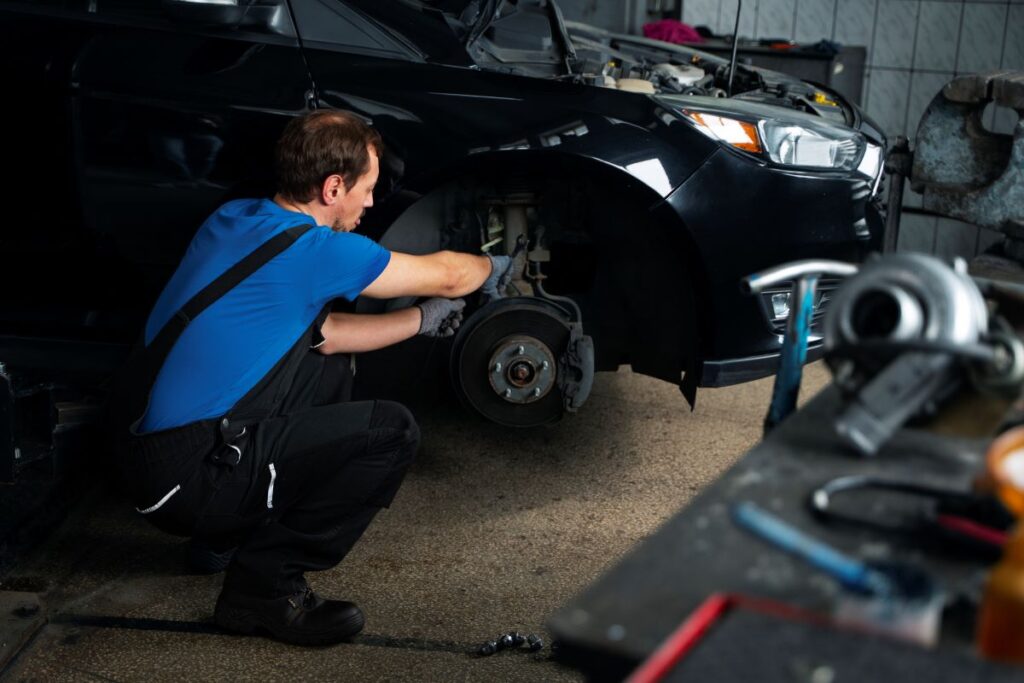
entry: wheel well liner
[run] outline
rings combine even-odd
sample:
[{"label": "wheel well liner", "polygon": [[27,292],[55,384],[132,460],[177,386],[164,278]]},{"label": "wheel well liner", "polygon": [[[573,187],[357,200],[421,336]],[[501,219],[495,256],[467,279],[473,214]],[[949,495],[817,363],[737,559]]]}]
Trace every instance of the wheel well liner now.
[{"label": "wheel well liner", "polygon": [[[570,221],[591,217],[594,224],[580,226],[591,235],[595,252],[608,268],[623,271],[609,278],[623,289],[618,309],[627,314],[624,321],[605,320],[597,331],[591,323],[587,332],[594,335],[599,354],[598,369],[613,369],[616,361],[633,363],[635,371],[679,383],[681,371],[698,374],[700,357],[711,341],[713,313],[705,303],[711,300],[706,266],[691,232],[667,201],[623,169],[592,158],[555,152],[507,151],[483,153],[470,158],[464,166],[433,174],[431,183],[411,183],[381,206],[388,222],[374,221],[377,238],[391,248],[403,249],[403,244],[390,239],[395,230],[418,235],[416,241],[423,245],[423,230],[444,230],[443,220],[426,227],[423,214],[411,226],[409,218],[432,201],[440,207],[453,196],[466,197],[528,191],[542,196],[545,221],[554,215]],[[618,352],[600,353],[615,328],[632,338],[632,353],[617,359]],[[672,327],[675,334],[660,330],[624,328],[639,323],[642,328],[647,324]],[[593,302],[589,312],[610,317],[603,302]],[[552,201],[564,191],[574,202]],[[680,294],[669,291],[680,283],[690,291]],[[592,203],[580,213],[579,200]],[[640,334],[651,339],[636,347]],[[691,312],[693,320],[679,320]],[[664,310],[677,304],[679,310]]]}]

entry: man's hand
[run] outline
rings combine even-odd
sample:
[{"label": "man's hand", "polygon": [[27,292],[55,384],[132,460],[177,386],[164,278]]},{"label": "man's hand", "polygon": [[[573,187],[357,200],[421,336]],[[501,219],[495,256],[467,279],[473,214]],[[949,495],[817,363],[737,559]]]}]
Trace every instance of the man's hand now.
[{"label": "man's hand", "polygon": [[429,299],[415,306],[420,309],[422,316],[418,334],[430,337],[449,337],[455,334],[455,330],[460,326],[462,319],[462,313],[466,302],[462,299],[450,299],[438,297]]},{"label": "man's hand", "polygon": [[512,278],[513,272],[513,258],[509,256],[488,254],[487,256],[491,263],[491,273],[480,288],[485,304],[504,297],[504,293]]}]

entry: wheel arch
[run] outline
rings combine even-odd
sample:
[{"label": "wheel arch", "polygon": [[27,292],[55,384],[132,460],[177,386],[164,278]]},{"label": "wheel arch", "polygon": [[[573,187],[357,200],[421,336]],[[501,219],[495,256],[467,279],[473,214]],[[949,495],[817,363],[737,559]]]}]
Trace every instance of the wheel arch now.
[{"label": "wheel arch", "polygon": [[[512,150],[476,154],[459,165],[411,182],[380,207],[387,220],[376,220],[368,233],[390,249],[420,253],[451,247],[443,234],[453,206],[468,197],[533,190],[544,195],[542,212],[567,221],[582,220],[577,204],[581,196],[594,203],[582,215],[597,216],[597,222],[587,226],[603,267],[621,271],[604,288],[618,282],[626,296],[617,307],[591,306],[588,314],[600,316],[601,321],[584,321],[588,334],[593,334],[599,355],[598,369],[614,369],[619,361],[632,364],[635,371],[679,383],[683,371],[699,376],[699,363],[713,330],[707,269],[693,233],[663,196],[622,168],[591,157],[554,151]],[[645,330],[652,343],[637,343],[639,330],[621,328],[638,320],[673,328],[664,340],[656,341],[666,330]],[[691,301],[671,311],[658,310],[682,303],[678,295],[663,290],[675,282],[682,282]],[[683,358],[671,345],[687,343]],[[668,275],[675,270],[683,273],[685,281]],[[628,314],[620,321],[611,320],[616,312]],[[564,204],[559,204],[558,194],[569,192]],[[688,329],[692,339],[684,340],[681,335]]]}]

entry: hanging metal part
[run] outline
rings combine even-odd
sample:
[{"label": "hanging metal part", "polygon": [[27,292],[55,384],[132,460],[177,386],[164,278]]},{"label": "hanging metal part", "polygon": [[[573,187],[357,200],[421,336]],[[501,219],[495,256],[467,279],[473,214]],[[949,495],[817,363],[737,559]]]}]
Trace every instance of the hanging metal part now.
[{"label": "hanging metal part", "polygon": [[1012,109],[1024,118],[1024,71],[994,71],[957,77],[948,83],[929,105],[918,127],[910,179],[913,189],[923,195],[923,209],[959,219],[978,226],[1004,232],[1009,239],[1008,253],[1019,261],[1024,261],[1024,119],[1018,120],[1012,136],[987,131],[982,124],[982,114],[989,102]]},{"label": "hanging metal part", "polygon": [[806,360],[808,340],[813,313],[817,283],[822,276],[846,277],[857,273],[857,266],[843,262],[823,260],[804,260],[781,265],[746,277],[741,282],[741,287],[747,294],[759,294],[765,289],[786,281],[793,280],[793,287],[790,293],[790,310],[780,356],[780,362],[769,410],[764,423],[764,432],[768,432],[788,416],[795,408],[802,379],[802,368]]}]

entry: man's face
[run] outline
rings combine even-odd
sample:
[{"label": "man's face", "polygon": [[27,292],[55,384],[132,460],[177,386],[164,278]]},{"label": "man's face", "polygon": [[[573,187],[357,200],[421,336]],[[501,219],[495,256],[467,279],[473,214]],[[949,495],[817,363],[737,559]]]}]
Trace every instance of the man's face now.
[{"label": "man's face", "polygon": [[331,226],[334,231],[350,231],[357,227],[365,210],[373,206],[373,191],[379,175],[379,163],[376,151],[370,146],[369,151],[369,167],[366,173],[359,177],[351,188],[345,188],[343,184],[339,190],[339,196],[333,207],[334,211],[333,221]]}]

